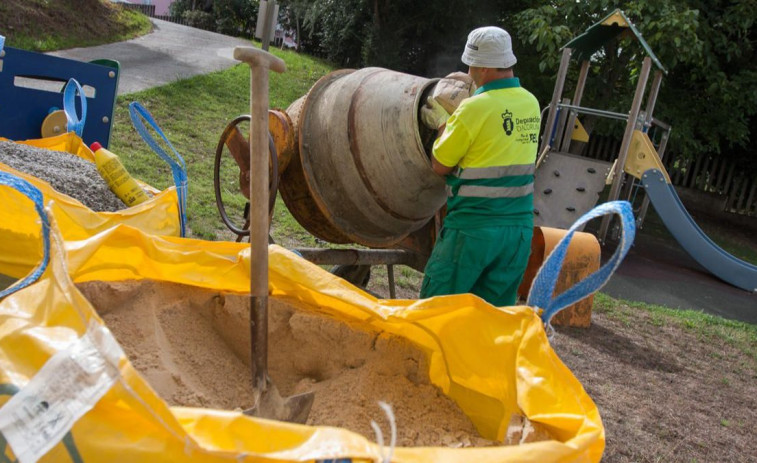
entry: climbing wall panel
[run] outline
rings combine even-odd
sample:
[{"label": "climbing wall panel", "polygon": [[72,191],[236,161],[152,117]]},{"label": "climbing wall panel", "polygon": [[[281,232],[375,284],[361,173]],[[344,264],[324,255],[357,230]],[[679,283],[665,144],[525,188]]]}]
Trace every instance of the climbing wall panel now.
[{"label": "climbing wall panel", "polygon": [[535,180],[534,205],[535,209],[535,225],[567,229],[579,218],[595,206],[600,194],[605,186],[605,181],[613,164],[606,162],[562,152],[550,152],[544,158],[536,171]]}]

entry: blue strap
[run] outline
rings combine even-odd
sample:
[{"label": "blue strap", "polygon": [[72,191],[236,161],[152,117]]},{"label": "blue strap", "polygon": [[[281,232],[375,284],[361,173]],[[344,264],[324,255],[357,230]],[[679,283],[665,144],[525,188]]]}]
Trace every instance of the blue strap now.
[{"label": "blue strap", "polygon": [[1,52],[4,46],[5,37],[1,35],[0,36],[0,52]]},{"label": "blue strap", "polygon": [[[542,319],[546,324],[560,310],[577,302],[599,290],[609,279],[618,267],[632,245],[635,235],[635,223],[631,204],[626,201],[611,201],[600,205],[588,212],[575,222],[546,259],[535,278],[528,296],[527,304],[532,307],[543,309]],[[552,300],[552,297],[569,244],[576,230],[588,221],[609,214],[617,214],[621,221],[621,240],[612,257],[598,270],[559,295]]]},{"label": "blue strap", "polygon": [[[171,168],[179,200],[179,209],[181,229],[181,237],[186,236],[186,208],[188,181],[185,162],[181,155],[177,152],[151,115],[142,105],[137,102],[132,102],[129,106],[130,117],[135,128],[142,138]],[[144,118],[155,131],[166,143],[170,147],[179,163],[166,153],[150,134],[141,119]]]},{"label": "blue strap", "polygon": [[11,286],[5,289],[0,291],[0,298],[26,287],[35,282],[44,272],[49,262],[50,246],[50,226],[48,218],[43,206],[43,195],[37,188],[25,180],[3,171],[0,171],[0,185],[9,186],[15,189],[29,198],[34,204],[35,209],[41,220],[42,224],[43,254],[43,258],[41,264],[29,275],[22,280]]},{"label": "blue strap", "polygon": [[[74,131],[81,139],[87,115],[87,104],[86,97],[79,82],[72,78],[66,84],[64,92],[64,110],[67,120],[67,131]],[[81,118],[78,118],[76,112],[75,98],[77,90],[80,98],[81,110]]]}]

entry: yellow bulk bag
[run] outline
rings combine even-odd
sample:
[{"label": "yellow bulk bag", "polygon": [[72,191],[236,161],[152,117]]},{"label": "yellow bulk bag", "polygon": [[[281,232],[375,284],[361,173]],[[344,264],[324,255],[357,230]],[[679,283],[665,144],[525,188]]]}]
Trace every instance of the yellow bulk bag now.
[{"label": "yellow bulk bag", "polygon": [[[72,197],[58,191],[45,181],[4,164],[0,161],[0,172],[6,172],[26,180],[43,193],[45,203],[51,201],[50,206],[62,236],[67,240],[77,240],[84,239],[118,224],[126,224],[140,229],[150,234],[184,236],[186,227],[186,176],[180,165],[158,153],[162,157],[168,161],[174,171],[174,179],[178,183],[162,192],[140,181],[139,185],[154,196],[143,203],[114,212],[99,212],[91,209]],[[15,142],[21,144],[56,151],[68,152],[94,164],[94,155],[90,149],[73,131],[53,137]],[[29,223],[29,219],[35,220],[34,214],[24,218],[22,212],[4,226],[20,234],[38,234],[38,226]],[[6,274],[19,277],[27,273],[38,261],[38,257],[33,254],[21,254],[14,262],[15,269],[5,268]],[[0,204],[10,204],[9,189],[3,187],[0,191]],[[0,243],[0,253],[8,246],[15,246],[12,242]],[[182,177],[183,181],[177,181],[177,174]],[[11,141],[1,137],[0,141]]]},{"label": "yellow bulk bag", "polygon": [[[77,240],[86,238],[121,223],[133,226],[151,234],[180,236],[181,228],[177,190],[175,186],[170,187],[162,192],[141,182],[141,186],[154,195],[151,199],[142,204],[114,212],[96,212],[90,209],[77,200],[54,189],[45,181],[12,168],[0,162],[0,170],[25,179],[42,192],[46,202],[53,200],[52,210],[63,237],[67,240]],[[67,152],[94,163],[94,154],[73,131],[53,137],[22,141],[17,143],[50,150]],[[0,204],[5,200],[0,195]],[[9,140],[0,138],[3,142]]]},{"label": "yellow bulk bag", "polygon": [[[249,417],[238,412],[167,406],[133,367],[97,313],[72,282],[150,279],[249,295],[249,245],[150,235],[122,224],[83,240],[66,242],[63,250],[55,218],[49,209],[39,217],[53,239],[40,245],[41,265],[24,280],[0,293],[0,434],[19,461],[171,461],[317,461],[340,458],[356,461],[381,461],[385,449],[355,433],[338,428],[298,425]],[[379,300],[277,245],[269,247],[270,294],[345,323],[380,330],[406,339],[427,353],[430,379],[468,415],[484,439],[503,440],[511,414],[520,413],[547,428],[555,439],[522,445],[480,448],[402,447],[394,449],[392,462],[541,462],[600,461],[604,446],[604,429],[596,406],[575,377],[551,349],[540,317],[528,306],[495,308],[473,295],[444,296],[425,300]],[[42,213],[41,194],[15,180],[11,185],[25,192],[33,201],[15,199]],[[20,236],[0,223],[0,242]],[[1,261],[16,259],[13,248],[3,252]]]}]

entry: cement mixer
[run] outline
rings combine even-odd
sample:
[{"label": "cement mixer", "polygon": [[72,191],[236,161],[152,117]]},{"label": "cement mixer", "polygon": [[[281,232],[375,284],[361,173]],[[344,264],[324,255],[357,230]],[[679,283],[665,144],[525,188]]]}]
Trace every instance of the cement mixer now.
[{"label": "cement mixer", "polygon": [[[333,272],[360,286],[366,286],[371,265],[388,265],[390,298],[394,297],[393,265],[406,265],[422,272],[442,224],[446,196],[444,179],[435,174],[431,168],[430,153],[436,133],[420,122],[420,109],[425,99],[446,79],[429,79],[371,66],[358,70],[337,70],[319,79],[309,91],[286,109],[269,111],[270,191],[272,213],[276,191],[280,194],[289,211],[302,227],[318,239],[335,244],[355,244],[362,248],[344,249],[301,248],[296,250],[305,258],[317,264],[335,265]],[[223,196],[221,164],[227,150],[238,166],[239,191],[249,200],[249,141],[243,130],[249,125],[249,116],[242,115],[231,121],[221,135],[216,149],[214,184],[218,209],[225,224],[241,240],[249,234],[248,203],[243,216],[244,224],[240,227],[229,216]],[[599,268],[599,244],[592,234],[579,233],[572,241],[556,292],[560,292]],[[532,253],[519,295],[525,298],[536,271],[565,231],[536,227],[532,244]],[[560,313],[552,322],[588,326],[592,300],[588,299]]]}]

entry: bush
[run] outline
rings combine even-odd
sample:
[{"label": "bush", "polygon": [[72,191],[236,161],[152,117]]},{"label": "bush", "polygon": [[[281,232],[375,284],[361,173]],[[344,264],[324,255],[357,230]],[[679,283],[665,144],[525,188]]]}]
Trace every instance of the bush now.
[{"label": "bush", "polygon": [[189,26],[206,30],[215,31],[215,22],[212,14],[203,11],[195,10],[192,11],[185,11],[182,16],[182,19],[186,21]]}]

